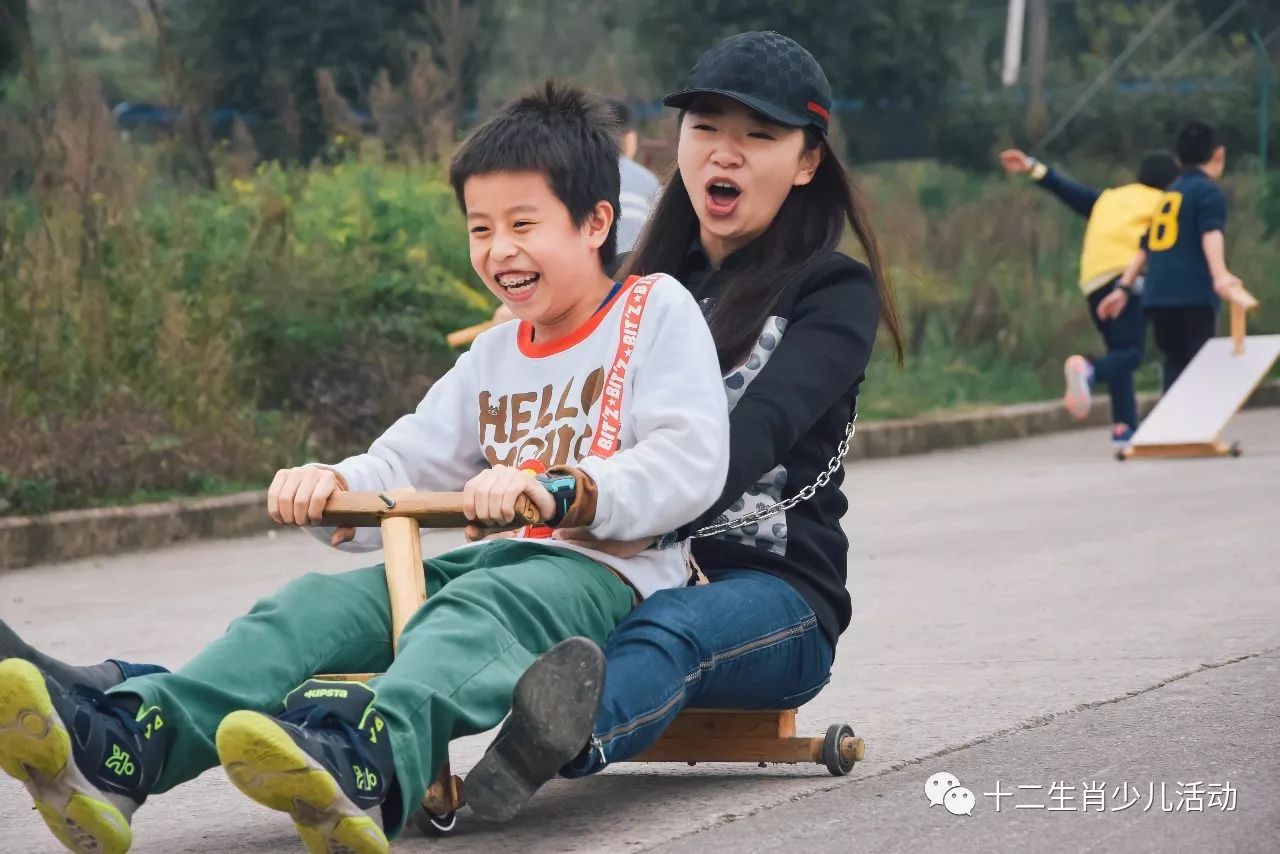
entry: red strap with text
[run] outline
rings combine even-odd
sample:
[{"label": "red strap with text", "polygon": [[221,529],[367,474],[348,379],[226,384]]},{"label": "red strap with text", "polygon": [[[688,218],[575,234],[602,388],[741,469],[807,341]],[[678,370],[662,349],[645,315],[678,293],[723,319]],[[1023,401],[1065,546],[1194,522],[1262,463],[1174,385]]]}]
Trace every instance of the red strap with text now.
[{"label": "red strap with text", "polygon": [[[628,289],[619,325],[618,341],[614,358],[606,374],[600,404],[600,412],[588,455],[606,459],[618,451],[624,395],[624,382],[648,297],[660,273],[646,277],[630,276],[623,285]],[[524,527],[520,538],[542,539],[551,537],[552,529],[544,525]],[[542,473],[546,468],[537,459],[526,462],[521,468]]]},{"label": "red strap with text", "polygon": [[629,288],[620,321],[618,342],[614,358],[605,376],[599,416],[589,452],[592,456],[607,459],[618,450],[624,399],[624,381],[629,367],[641,321],[648,297],[660,274],[655,274],[642,278],[631,275],[624,284]]}]

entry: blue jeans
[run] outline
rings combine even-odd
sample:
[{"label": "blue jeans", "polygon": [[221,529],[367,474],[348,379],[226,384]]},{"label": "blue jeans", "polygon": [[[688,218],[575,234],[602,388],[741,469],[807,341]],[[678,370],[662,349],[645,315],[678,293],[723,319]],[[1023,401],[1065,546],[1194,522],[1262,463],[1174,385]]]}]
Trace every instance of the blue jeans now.
[{"label": "blue jeans", "polygon": [[1106,351],[1104,356],[1088,358],[1094,369],[1094,381],[1106,384],[1109,391],[1113,424],[1125,424],[1132,430],[1137,430],[1138,418],[1134,380],[1134,374],[1140,366],[1144,355],[1147,326],[1141,299],[1136,293],[1130,296],[1124,309],[1118,317],[1105,321],[1098,318],[1097,309],[1102,300],[1113,291],[1114,281],[1096,290],[1088,296],[1090,317],[1105,343]]},{"label": "blue jeans", "polygon": [[594,729],[593,748],[561,771],[565,777],[580,777],[597,772],[609,763],[634,757],[652,745],[681,710],[687,707],[759,709],[795,708],[813,698],[829,681],[834,651],[807,602],[789,585],[774,576],[754,570],[729,570],[715,573],[709,585],[663,590],[643,601],[617,627],[606,644],[607,665],[603,701]]}]

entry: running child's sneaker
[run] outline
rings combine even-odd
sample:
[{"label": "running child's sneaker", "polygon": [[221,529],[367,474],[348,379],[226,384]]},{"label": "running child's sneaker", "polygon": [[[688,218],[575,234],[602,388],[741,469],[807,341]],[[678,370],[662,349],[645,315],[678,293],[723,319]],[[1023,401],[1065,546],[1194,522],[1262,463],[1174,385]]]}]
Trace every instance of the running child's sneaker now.
[{"label": "running child's sneaker", "polygon": [[286,697],[284,714],[276,717],[249,711],[237,711],[225,717],[217,730],[216,745],[220,760],[234,786],[262,805],[290,814],[306,847],[313,854],[386,854],[390,846],[382,828],[380,807],[394,786],[394,768],[389,736],[384,719],[373,708],[375,692],[363,683],[309,680]]},{"label": "running child's sneaker", "polygon": [[588,639],[577,637],[564,640],[547,651],[521,676],[514,690],[511,714],[490,747],[466,777],[463,788],[468,804],[479,818],[504,822],[514,817],[541,787],[588,746],[602,697],[605,671],[605,656],[600,647]]},{"label": "running child's sneaker", "polygon": [[1064,403],[1067,410],[1077,420],[1084,420],[1089,414],[1091,407],[1091,390],[1093,375],[1093,369],[1087,359],[1079,355],[1072,355],[1065,360],[1064,365],[1065,388]]},{"label": "running child's sneaker", "polygon": [[1125,424],[1117,424],[1112,427],[1111,440],[1113,445],[1118,448],[1128,447],[1135,432]]},{"label": "running child's sneaker", "polygon": [[130,817],[146,799],[163,769],[171,733],[159,709],[152,707],[134,713],[118,700],[86,686],[63,687],[25,660],[11,658],[0,662],[0,768],[25,785],[50,831],[67,849],[84,854],[123,854],[132,844]]}]

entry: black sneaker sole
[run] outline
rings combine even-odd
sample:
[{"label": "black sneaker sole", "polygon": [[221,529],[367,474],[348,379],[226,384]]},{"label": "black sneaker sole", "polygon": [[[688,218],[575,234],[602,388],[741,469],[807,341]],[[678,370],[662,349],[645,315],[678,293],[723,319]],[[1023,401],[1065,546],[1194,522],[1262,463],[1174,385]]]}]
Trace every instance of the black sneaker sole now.
[{"label": "black sneaker sole", "polygon": [[605,653],[587,638],[576,637],[562,641],[540,657],[518,681],[514,691],[511,715],[497,738],[466,778],[462,789],[467,803],[478,818],[494,821],[508,821],[519,813],[540,787],[555,776],[562,767],[578,755],[590,739],[603,692],[605,668]]}]

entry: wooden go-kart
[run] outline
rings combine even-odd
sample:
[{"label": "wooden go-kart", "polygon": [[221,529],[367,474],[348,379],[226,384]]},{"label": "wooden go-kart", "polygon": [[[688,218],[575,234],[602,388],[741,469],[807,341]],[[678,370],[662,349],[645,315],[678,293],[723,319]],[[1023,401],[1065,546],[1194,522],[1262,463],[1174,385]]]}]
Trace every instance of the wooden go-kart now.
[{"label": "wooden go-kart", "polygon": [[1246,314],[1259,306],[1258,300],[1240,285],[1223,297],[1229,308],[1230,336],[1212,338],[1206,342],[1140,425],[1127,446],[1115,453],[1118,460],[1150,458],[1239,457],[1242,453],[1241,443],[1224,441],[1221,436],[1232,417],[1246,402],[1280,356],[1280,335],[1247,335]]},{"label": "wooden go-kart", "polygon": [[[629,762],[717,762],[786,763],[810,762],[825,766],[832,775],[844,776],[865,753],[864,743],[847,724],[832,725],[824,737],[796,737],[796,710],[768,711],[690,710],[681,714],[652,748]],[[386,493],[340,492],[331,497],[325,509],[325,524],[381,527],[392,616],[393,649],[397,648],[402,629],[427,598],[422,562],[420,524],[435,528],[459,528],[468,523],[462,511],[462,493],[418,493],[410,490]],[[461,778],[452,774],[447,758],[438,778],[430,787],[414,823],[425,832],[439,836],[452,831],[456,822],[456,811],[466,803]],[[537,524],[541,518],[529,502],[517,506],[519,524]],[[322,679],[366,681],[378,674],[325,674]]]}]

